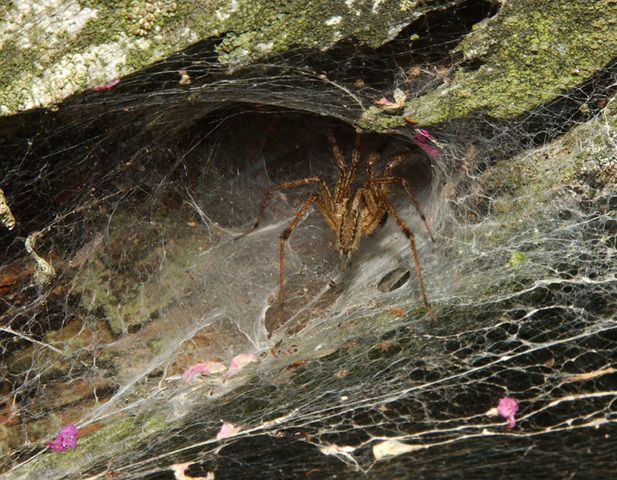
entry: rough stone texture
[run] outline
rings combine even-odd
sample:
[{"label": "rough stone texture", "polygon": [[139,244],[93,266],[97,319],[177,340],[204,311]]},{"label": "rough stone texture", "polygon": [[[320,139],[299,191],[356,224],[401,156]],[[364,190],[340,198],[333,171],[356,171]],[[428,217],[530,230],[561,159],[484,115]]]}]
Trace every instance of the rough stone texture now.
[{"label": "rough stone texture", "polygon": [[391,39],[405,26],[425,12],[442,4],[453,3],[441,1],[423,2],[408,0],[377,0],[349,1],[335,0],[315,2],[293,1],[267,1],[255,2],[232,0],[177,2],[169,0],[126,0],[115,2],[60,0],[24,0],[0,7],[3,17],[0,27],[0,68],[3,73],[0,90],[0,113],[5,115],[37,107],[49,107],[73,94],[130,74],[202,40],[219,40],[216,50],[220,62],[234,68],[273,53],[285,51],[292,47],[327,48],[339,40],[352,38],[361,43],[376,47]]},{"label": "rough stone texture", "polygon": [[423,123],[434,123],[445,119],[463,116],[475,110],[482,109],[490,115],[502,118],[514,117],[567,91],[606,65],[617,53],[617,2],[612,0],[596,2],[556,2],[543,0],[538,2],[504,2],[498,15],[477,25],[473,32],[459,47],[467,63],[480,62],[481,66],[477,70],[466,68],[458,71],[451,84],[442,87],[424,98],[409,102],[406,109]]},{"label": "rough stone texture", "polygon": [[[0,91],[0,112],[5,115],[37,107],[49,107],[73,94],[130,74],[202,40],[216,40],[218,60],[232,69],[264,57],[298,47],[324,49],[344,39],[375,47],[389,41],[407,25],[428,11],[466,2],[396,0],[304,2],[251,2],[232,0],[177,2],[169,0],[139,0],[115,2],[56,0],[25,0],[4,6],[0,37],[0,67],[3,73]],[[473,32],[457,49],[467,65],[458,70],[450,82],[428,95],[407,101],[405,112],[425,124],[435,123],[480,109],[499,117],[514,116],[571,88],[608,63],[617,50],[617,5],[614,0],[587,2],[557,2],[542,0],[532,4],[522,1],[503,2],[497,15],[477,25]],[[380,119],[380,108],[373,107],[365,115],[365,125],[380,129],[402,124],[402,117]]]},{"label": "rough stone texture", "polygon": [[[217,50],[220,61],[232,69],[273,52],[282,52],[291,46],[328,47],[339,39],[353,37],[372,47],[384,43],[418,15],[413,2],[350,2],[332,2],[332,14],[318,16],[325,19],[324,23],[302,20],[316,15],[292,4],[286,14],[275,1],[260,7],[252,5],[254,15],[241,14],[243,3],[209,2],[213,10],[206,10],[203,3],[180,4],[148,2],[116,3],[114,12],[96,3],[17,2],[6,10],[2,36],[3,102],[5,114],[36,106],[50,106],[74,93],[134,72],[199,40],[221,37]],[[511,118],[565,93],[605,66],[615,53],[615,2],[533,2],[505,2],[496,16],[477,25],[473,33],[458,47],[464,59],[450,81],[425,96],[407,100],[404,108],[394,113],[373,106],[364,119],[371,128],[386,128],[403,123],[402,112],[426,125],[460,117],[481,109],[494,117]],[[614,132],[617,122],[614,101],[603,118],[589,120],[550,145],[490,168],[476,183],[477,199],[491,198],[489,207],[473,205],[472,211],[490,210],[495,220],[472,232],[481,242],[479,250],[492,250],[509,238],[529,232],[528,224],[545,206],[573,195],[570,186],[575,186],[581,201],[593,196],[593,190],[613,189],[615,180],[614,141],[603,130]],[[100,468],[100,476],[114,476],[113,471],[101,471],[107,464],[144,449],[144,439],[165,445],[171,421],[155,405],[131,418],[122,418],[106,425],[90,424],[91,433],[84,432],[77,450],[61,456],[42,455],[22,466],[33,474],[29,478],[62,478],[58,472],[75,477],[90,467]],[[184,347],[177,363],[160,355],[160,333],[147,326],[141,330],[142,342],[136,345],[134,336],[96,355],[97,368],[104,369],[122,385],[131,385],[136,370],[157,354],[178,377],[183,368],[199,359],[197,353],[215,338],[222,338],[219,329],[203,330]],[[113,382],[105,378],[98,384],[76,383],[71,391],[40,376],[49,392],[39,404],[30,399],[27,405],[33,416],[45,411],[52,399],[64,407],[81,399],[86,403],[95,390],[102,400],[109,398],[99,393]],[[15,427],[33,443],[59,429],[65,419],[83,419],[89,408],[76,405],[41,417],[41,422]],[[50,380],[65,375],[71,366],[64,358],[57,358],[38,344],[15,355],[8,365],[13,374],[32,370],[33,352],[41,351]],[[529,251],[512,250],[503,260],[503,269],[522,273],[504,275],[502,286],[514,292],[533,267]],[[67,354],[84,348],[94,335],[75,322],[45,336],[46,343],[64,342]],[[93,307],[108,310],[110,305],[139,297],[114,278],[105,297],[84,296]],[[479,297],[491,295],[495,277],[474,265]],[[138,404],[135,398],[147,398],[161,380],[155,375],[135,387],[136,396],[126,400]],[[159,251],[137,258],[135,270],[160,265]],[[190,280],[180,254],[171,274]],[[333,7],[349,10],[348,3],[364,12],[348,20]],[[119,322],[109,327],[116,335],[135,324]],[[23,443],[21,436],[11,433],[4,436],[14,443]],[[391,311],[369,323],[384,322],[395,314]],[[131,348],[130,364],[118,354]],[[545,240],[539,239],[535,248],[548,250]],[[136,224],[142,236],[151,233],[144,226]],[[163,288],[168,284],[167,277],[157,274]],[[436,8],[437,2],[424,2],[424,8]],[[451,256],[461,257],[459,250],[450,247]],[[98,337],[100,343],[110,343],[116,339]],[[106,329],[99,324],[88,327],[100,332]],[[381,26],[368,27],[371,21],[384,21]],[[173,246],[166,244],[166,255],[172,256]],[[391,16],[378,15],[382,9],[393,12]],[[209,421],[217,423],[221,415],[213,415]],[[170,301],[160,292],[157,301]],[[292,393],[303,390],[291,385]],[[115,294],[123,288],[125,297]],[[124,305],[127,313],[134,305]],[[187,242],[192,252],[199,251]],[[384,344],[375,350],[387,350]]]}]

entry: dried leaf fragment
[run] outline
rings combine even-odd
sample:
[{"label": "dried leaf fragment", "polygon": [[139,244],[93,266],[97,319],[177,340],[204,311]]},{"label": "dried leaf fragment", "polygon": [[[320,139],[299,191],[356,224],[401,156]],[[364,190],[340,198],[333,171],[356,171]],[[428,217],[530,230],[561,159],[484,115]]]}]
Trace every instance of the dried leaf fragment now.
[{"label": "dried leaf fragment", "polygon": [[3,191],[0,188],[0,223],[5,226],[8,230],[12,230],[15,225],[15,219],[7,203],[6,204],[6,199]]},{"label": "dried leaf fragment", "polygon": [[36,241],[38,238],[40,232],[36,232],[29,235],[24,243],[26,251],[29,253],[36,263],[34,278],[35,283],[39,285],[46,285],[52,281],[56,274],[55,269],[46,261],[37,254],[34,249]]},{"label": "dried leaf fragment", "polygon": [[404,105],[406,98],[406,93],[399,88],[395,89],[393,94],[394,102],[390,101],[384,97],[383,97],[378,100],[374,100],[375,104],[383,106],[389,109],[396,109],[400,108]]},{"label": "dried leaf fragment", "polygon": [[423,447],[419,445],[412,445],[403,443],[396,440],[386,440],[388,441],[381,442],[373,446],[373,454],[376,460],[379,460],[387,456],[395,456],[403,454],[412,452],[418,450]]},{"label": "dried leaf fragment", "polygon": [[173,472],[176,480],[214,480],[215,476],[213,472],[208,472],[206,477],[200,476],[201,477],[187,476],[185,473],[191,464],[189,461],[185,463],[181,463],[175,464],[171,466]]},{"label": "dried leaf fragment", "polygon": [[389,306],[385,308],[387,312],[397,317],[404,317],[405,315],[405,311],[399,307],[395,306]]}]

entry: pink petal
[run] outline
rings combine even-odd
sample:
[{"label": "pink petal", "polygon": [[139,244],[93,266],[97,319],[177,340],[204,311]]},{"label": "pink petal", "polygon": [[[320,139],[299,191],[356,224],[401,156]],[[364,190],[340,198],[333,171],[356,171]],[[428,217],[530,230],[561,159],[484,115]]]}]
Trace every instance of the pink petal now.
[{"label": "pink petal", "polygon": [[72,424],[68,424],[61,429],[56,438],[53,442],[46,442],[45,445],[52,449],[56,451],[66,451],[68,447],[72,448],[76,448],[76,441],[79,431],[79,429]]},{"label": "pink petal", "polygon": [[240,427],[235,427],[233,424],[225,422],[222,426],[219,432],[217,433],[216,438],[220,440],[236,434],[240,431]]},{"label": "pink petal", "polygon": [[394,103],[388,100],[384,97],[381,98],[381,99],[373,101],[376,103],[374,104],[383,105],[389,107],[396,107],[398,106]]},{"label": "pink petal", "polygon": [[208,361],[204,363],[196,364],[191,366],[186,369],[182,376],[182,381],[185,383],[189,381],[193,377],[200,374],[204,374],[207,375],[212,374],[219,373],[225,370],[226,368],[223,364],[219,362]]},{"label": "pink petal", "polygon": [[54,442],[46,442],[45,445],[52,449],[56,451],[66,451],[66,447],[62,446],[61,444],[57,444]]},{"label": "pink petal", "polygon": [[518,410],[518,406],[517,401],[510,397],[502,397],[499,401],[497,408],[497,413],[501,416],[509,420],[507,428],[513,428],[515,425],[515,419],[514,417]]},{"label": "pink petal", "polygon": [[439,149],[435,145],[432,140],[429,132],[423,129],[419,129],[415,134],[412,139],[412,141],[425,151],[429,156],[434,157],[439,157],[441,153]]},{"label": "pink petal", "polygon": [[102,85],[96,86],[94,87],[94,91],[98,91],[107,90],[118,84],[120,81],[119,79],[115,79],[115,80],[109,82]]},{"label": "pink petal", "polygon": [[252,354],[245,353],[238,355],[231,360],[229,368],[226,374],[222,377],[223,383],[230,376],[235,372],[240,370],[250,363],[254,362],[258,362],[258,359]]}]

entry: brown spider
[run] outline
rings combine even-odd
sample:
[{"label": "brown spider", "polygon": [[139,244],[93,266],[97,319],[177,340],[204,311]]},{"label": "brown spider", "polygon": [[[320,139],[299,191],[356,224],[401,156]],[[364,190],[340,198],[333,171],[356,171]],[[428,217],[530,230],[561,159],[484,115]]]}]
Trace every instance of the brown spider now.
[{"label": "brown spider", "polygon": [[396,157],[388,163],[381,177],[374,177],[374,165],[382,152],[374,152],[367,161],[365,178],[362,184],[352,195],[351,191],[352,185],[360,159],[361,134],[357,134],[349,171],[332,132],[329,128],[326,133],[330,141],[339,169],[339,173],[333,196],[322,177],[315,176],[284,182],[269,188],[255,223],[251,228],[235,238],[242,238],[256,229],[260,222],[265,209],[273,193],[278,190],[316,183],[320,190],[320,194],[313,193],[309,195],[289,225],[280,236],[280,258],[279,297],[281,310],[283,306],[283,263],[285,242],[312,203],[315,203],[328,225],[337,235],[336,246],[341,258],[341,269],[345,269],[352,253],[357,248],[360,236],[371,234],[378,226],[384,223],[387,213],[394,219],[410,242],[424,305],[433,319],[439,323],[427,300],[424,287],[416,248],[413,235],[387,199],[389,184],[400,184],[412,201],[416,210],[424,223],[430,238],[434,241],[432,234],[418,203],[411,192],[405,179],[391,176],[392,169],[406,156],[407,152]]}]

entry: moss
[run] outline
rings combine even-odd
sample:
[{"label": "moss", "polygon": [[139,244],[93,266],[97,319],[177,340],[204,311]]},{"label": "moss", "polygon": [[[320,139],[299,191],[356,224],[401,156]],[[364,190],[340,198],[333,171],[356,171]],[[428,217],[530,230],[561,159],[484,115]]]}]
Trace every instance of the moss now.
[{"label": "moss", "polygon": [[497,17],[481,23],[462,43],[458,49],[467,59],[484,62],[478,70],[463,68],[457,72],[451,84],[424,97],[409,100],[406,104],[406,114],[413,117],[423,124],[439,123],[450,118],[460,117],[476,110],[484,110],[490,115],[502,118],[510,118],[561,95],[607,64],[614,56],[617,45],[617,10],[613,0],[603,0],[595,2],[570,2],[560,3],[549,0],[534,3],[520,2],[505,3]]},{"label": "moss", "polygon": [[515,250],[511,252],[509,262],[508,260],[508,265],[512,267],[516,267],[521,265],[525,262],[526,258],[524,254],[517,250]]},{"label": "moss", "polygon": [[[119,336],[123,333],[124,329],[124,323],[122,317],[112,314],[106,313],[105,317],[109,328],[112,334]],[[110,303],[113,304],[113,302]]]},{"label": "moss", "polygon": [[121,419],[103,428],[92,434],[79,439],[78,448],[82,450],[96,450],[100,454],[101,447],[107,446],[111,446],[119,442],[126,448],[132,445],[136,445],[144,440],[148,435],[165,429],[168,425],[163,415],[151,413],[151,414],[144,413],[136,417],[127,418]]},{"label": "moss", "polygon": [[[192,253],[204,247],[204,239],[197,231],[163,210],[154,213],[145,220],[135,218],[134,212],[121,212],[115,217],[106,246],[100,250],[79,279],[79,300],[85,309],[102,313],[111,331],[116,337],[133,328],[137,330],[143,325],[159,315],[177,295],[181,295],[184,287],[190,280],[185,270],[192,260]],[[160,236],[163,231],[182,233],[181,239],[170,243],[165,251],[160,247]]]},{"label": "moss", "polygon": [[[31,22],[15,15],[12,25],[33,39],[32,47],[24,49],[5,41],[1,53],[4,83],[0,95],[4,115],[33,106],[48,106],[73,93],[136,71],[188,46],[196,41],[221,37],[218,53],[220,62],[236,65],[295,47],[327,48],[339,40],[355,38],[358,42],[377,47],[397,33],[392,25],[401,26],[410,21],[415,9],[424,7],[402,8],[398,0],[380,2],[378,13],[372,12],[372,1],[356,2],[352,12],[344,2],[336,0],[326,2],[280,1],[257,2],[249,8],[239,8],[237,3],[229,0],[185,2],[166,0],[122,0],[112,3],[95,0],[83,0],[79,3],[69,0],[57,0],[65,7],[70,5],[76,12],[65,20],[49,11],[49,22],[44,15]],[[53,33],[43,31],[35,25],[50,23],[58,24]],[[87,22],[77,31],[73,21],[87,13]],[[7,7],[7,18],[13,12]]]},{"label": "moss", "polygon": [[377,324],[388,325],[397,320],[399,318],[394,315],[394,314],[387,312],[383,312],[373,318],[369,326],[372,326],[372,324]]},{"label": "moss", "polygon": [[369,130],[382,131],[391,131],[409,124],[404,120],[403,116],[394,115],[386,110],[372,105],[362,116],[358,124],[359,127]]},{"label": "moss", "polygon": [[147,347],[153,354],[157,355],[161,355],[165,353],[167,345],[164,339],[158,339],[150,339],[147,343]]},{"label": "moss", "polygon": [[[497,214],[495,220],[501,225],[510,225],[510,234],[520,225],[529,225],[528,216],[536,217],[538,205],[550,206],[554,203],[563,204],[569,197],[568,191],[572,186],[588,184],[586,178],[590,176],[602,184],[602,173],[606,172],[615,149],[603,131],[605,125],[617,126],[617,112],[613,113],[607,111],[602,118],[596,118],[578,126],[555,142],[544,147],[496,165],[484,174],[481,184],[492,199],[492,205]],[[493,241],[499,241],[496,237],[492,237]]]},{"label": "moss", "polygon": [[[342,38],[375,47],[381,45],[397,32],[391,26],[407,24],[417,12],[434,8],[414,2],[383,1],[375,14],[372,2],[355,2],[353,11],[343,2],[333,0],[326,2],[259,2],[247,10],[228,0],[212,2],[174,2],[170,0],[125,0],[112,3],[90,0],[75,4],[67,1],[66,5],[79,5],[80,13],[94,11],[76,35],[69,20],[64,31],[60,22],[52,42],[47,32],[38,32],[36,25],[45,22],[40,18],[27,27],[28,38],[36,39],[31,47],[19,48],[13,35],[2,46],[2,67],[4,72],[0,100],[5,115],[25,106],[54,103],[74,92],[140,69],[200,39],[222,37],[218,52],[220,62],[236,65],[295,47],[327,48]],[[497,16],[478,25],[458,49],[471,62],[484,62],[480,69],[461,68],[451,84],[419,99],[407,101],[406,112],[424,124],[439,122],[480,109],[501,117],[509,117],[555,97],[588,77],[608,62],[613,55],[617,44],[617,11],[612,0],[558,3],[542,0],[540,4],[519,1],[505,3]],[[369,110],[363,120],[365,126],[384,131],[402,125],[400,117],[383,118],[379,111]],[[6,6],[6,16],[10,17],[11,9]],[[23,28],[16,19],[14,27]]]},{"label": "moss", "polygon": [[[2,66],[4,71],[7,65],[14,75],[4,76],[6,88],[0,90],[0,100],[5,114],[21,109],[57,102],[80,89],[90,88],[98,83],[129,73],[143,67],[164,56],[174,52],[181,42],[176,42],[175,33],[180,31],[176,17],[176,3],[169,0],[145,2],[140,3],[151,5],[163,3],[162,11],[153,11],[153,18],[148,32],[157,34],[156,40],[145,44],[141,41],[142,34],[133,31],[140,28],[139,19],[130,17],[132,10],[138,6],[136,2],[123,1],[114,3],[90,1],[79,4],[65,0],[63,6],[73,14],[64,19],[49,12],[49,20],[40,15],[32,22],[27,14],[24,18],[15,15],[11,27],[24,31],[32,44],[27,47],[17,47],[12,37],[2,45]],[[127,53],[147,50],[149,55],[131,57],[141,61],[136,64],[128,64],[125,60]],[[50,23],[58,28],[38,31],[36,25]],[[87,17],[83,26],[76,28],[74,18]],[[188,37],[183,44],[188,46]]]},{"label": "moss", "polygon": [[[225,35],[217,50],[221,62],[232,64],[242,63],[249,59],[259,58],[271,53],[283,52],[295,47],[322,48],[330,46],[339,40],[353,38],[356,42],[376,47],[382,44],[392,36],[392,25],[401,25],[408,22],[411,14],[401,8],[398,1],[383,2],[379,7],[381,15],[373,13],[371,2],[355,3],[353,12],[342,2],[333,0],[325,2],[307,2],[296,0],[289,2],[278,1],[258,3],[250,9],[243,9],[242,15],[238,15],[233,3],[219,2],[215,14],[222,20],[216,28]],[[193,28],[197,31],[213,28],[205,17],[195,17]]]}]

